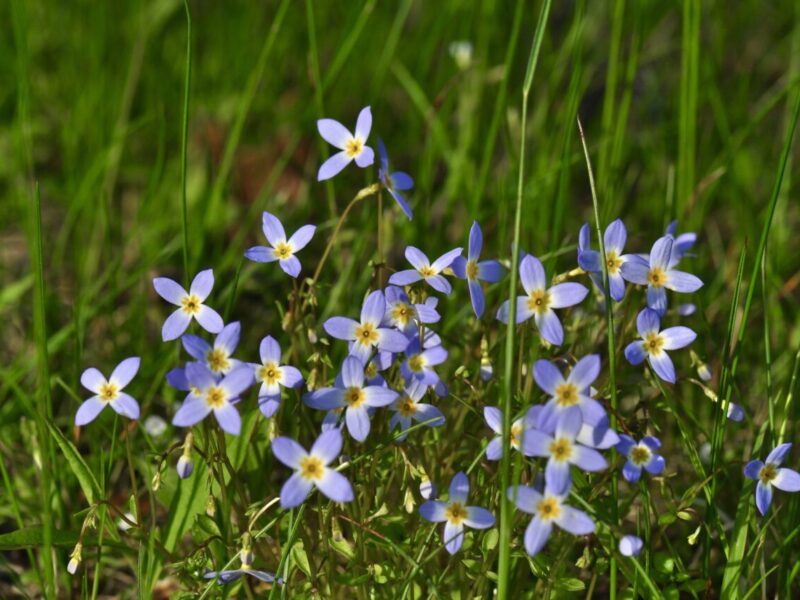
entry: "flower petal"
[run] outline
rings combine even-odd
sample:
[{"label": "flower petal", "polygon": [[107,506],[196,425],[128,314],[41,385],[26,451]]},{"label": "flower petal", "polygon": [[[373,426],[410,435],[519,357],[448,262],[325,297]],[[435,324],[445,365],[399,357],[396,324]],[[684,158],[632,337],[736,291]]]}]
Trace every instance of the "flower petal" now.
[{"label": "flower petal", "polygon": [[93,367],[89,367],[83,372],[80,380],[82,385],[89,390],[96,394],[100,393],[101,386],[107,383],[106,379],[99,370]]},{"label": "flower petal", "polygon": [[355,136],[365,142],[369,137],[372,125],[372,115],[370,106],[365,106],[360,112],[358,116],[355,131]]},{"label": "flower petal", "polygon": [[392,274],[389,280],[390,284],[401,286],[410,285],[421,280],[423,276],[416,270],[411,269],[407,270],[402,270]]},{"label": "flower petal", "polygon": [[531,556],[537,555],[542,549],[550,537],[552,530],[552,523],[549,521],[544,521],[537,516],[528,524],[524,536],[524,541],[526,552]]},{"label": "flower petal", "polygon": [[313,488],[313,483],[298,473],[294,473],[284,484],[281,489],[280,496],[280,504],[282,508],[287,509],[296,507],[303,503]]},{"label": "flower petal", "polygon": [[658,315],[663,316],[666,312],[668,304],[666,290],[665,286],[656,288],[649,286],[646,292],[647,306],[651,309],[655,311]]},{"label": "flower petal", "polygon": [[207,331],[211,333],[218,333],[224,328],[224,322],[221,316],[213,309],[206,305],[202,305],[199,310],[194,316],[198,323]]},{"label": "flower petal", "polygon": [[497,260],[486,260],[478,263],[478,279],[492,283],[498,282],[503,277],[505,269]]},{"label": "flower petal", "polygon": [[502,444],[502,438],[498,437],[494,437],[489,443],[486,448],[486,456],[487,460],[494,461],[500,460],[502,456],[503,445]]},{"label": "flower petal", "polygon": [[343,441],[341,430],[337,429],[331,429],[322,433],[317,439],[311,449],[311,454],[321,459],[326,466],[335,460],[341,452]]},{"label": "flower petal", "polygon": [[756,505],[762,516],[766,515],[771,503],[773,493],[772,486],[768,484],[766,486],[763,482],[759,481],[756,487]]},{"label": "flower petal", "polygon": [[208,297],[212,290],[214,285],[214,277],[212,269],[207,269],[197,273],[192,282],[189,290],[190,294],[195,295],[203,302]]},{"label": "flower petal", "polygon": [[229,400],[237,398],[248,388],[254,384],[254,375],[253,370],[248,364],[242,364],[233,370],[223,378],[219,386],[226,391]]},{"label": "flower petal", "polygon": [[502,431],[502,424],[503,418],[501,409],[493,406],[485,406],[483,410],[483,414],[486,422],[491,429],[496,433],[500,434]]},{"label": "flower petal", "polygon": [[261,340],[259,348],[261,363],[266,363],[271,362],[279,364],[281,360],[281,351],[280,346],[276,340],[271,336],[266,336]]},{"label": "flower petal", "polygon": [[241,331],[241,326],[239,322],[233,322],[223,327],[222,331],[218,334],[215,340],[214,347],[216,348],[225,350],[229,355],[233,353],[238,345]]},{"label": "flower petal", "polygon": [[776,477],[771,481],[772,485],[781,490],[788,492],[795,492],[800,491],[800,473],[788,468],[779,468]]},{"label": "flower petal", "polygon": [[386,307],[384,295],[381,290],[375,290],[369,294],[362,305],[361,316],[361,324],[372,323],[376,328],[380,323],[385,315]]},{"label": "flower petal", "polygon": [[643,541],[639,537],[632,535],[625,535],[620,539],[619,548],[620,553],[624,556],[630,557],[639,555],[643,546]]},{"label": "flower petal", "polygon": [[556,366],[547,360],[539,359],[534,366],[534,378],[538,386],[549,395],[555,396],[557,387],[566,381],[563,376]]},{"label": "flower petal", "polygon": [[409,220],[413,220],[413,212],[410,206],[404,197],[398,190],[397,183],[394,183],[395,188],[388,190],[396,202],[400,207]]},{"label": "flower petal", "polygon": [[396,392],[388,388],[380,386],[369,386],[362,389],[365,396],[364,402],[367,406],[378,407],[387,406],[396,400],[400,395]]},{"label": "flower petal", "polygon": [[446,295],[450,295],[452,291],[452,287],[448,281],[441,275],[435,275],[425,278],[426,282],[435,290]]},{"label": "flower petal", "polygon": [[465,524],[470,527],[476,529],[486,529],[493,526],[495,522],[495,518],[493,514],[487,510],[483,508],[475,506],[470,506],[466,508],[467,516],[464,521]]},{"label": "flower petal", "polygon": [[744,473],[747,478],[754,480],[758,480],[760,472],[764,465],[762,461],[756,459],[749,462],[744,468]]},{"label": "flower petal", "polygon": [[273,248],[269,248],[265,246],[255,246],[247,250],[244,256],[249,260],[260,263],[268,263],[273,262],[278,259],[275,255]]},{"label": "flower petal", "polygon": [[316,480],[315,484],[324,495],[335,502],[349,502],[353,500],[354,496],[352,486],[346,477],[340,473],[330,468],[326,468],[323,475],[320,479]]},{"label": "flower petal", "polygon": [[335,147],[342,150],[346,147],[346,143],[353,137],[348,129],[336,120],[327,118],[317,120],[317,125],[318,131],[324,140]]},{"label": "flower petal", "polygon": [[75,426],[83,426],[94,420],[107,404],[96,395],[89,398],[82,403],[77,412],[75,418]]},{"label": "flower petal", "polygon": [[303,397],[303,402],[309,407],[322,410],[332,410],[344,406],[343,395],[343,390],[332,387],[322,388],[306,394]]},{"label": "flower petal", "polygon": [[608,225],[604,234],[604,245],[606,253],[614,252],[619,256],[622,252],[626,243],[627,233],[625,226],[621,219],[617,219]]},{"label": "flower petal", "polygon": [[361,168],[366,168],[374,163],[374,152],[372,148],[368,146],[363,146],[360,153],[355,157],[355,161],[357,165]]},{"label": "flower petal", "polygon": [[447,520],[446,513],[446,509],[447,505],[443,502],[435,500],[428,500],[422,504],[419,508],[420,515],[425,519],[434,523],[446,521]]},{"label": "flower petal", "polygon": [[174,281],[168,278],[163,277],[153,278],[153,284],[156,292],[165,300],[180,307],[181,301],[187,294],[184,288]]},{"label": "flower petal", "polygon": [[380,336],[377,342],[377,347],[382,351],[393,353],[405,352],[409,344],[408,338],[401,332],[386,328],[379,328],[378,332]]},{"label": "flower petal", "polygon": [[589,290],[581,284],[573,282],[568,282],[555,285],[548,289],[548,293],[550,298],[550,308],[564,308],[576,305],[583,301]]},{"label": "flower petal", "polygon": [[292,251],[296,253],[304,248],[310,241],[313,237],[317,226],[311,225],[304,225],[295,232],[288,241],[288,244],[292,247]]},{"label": "flower petal", "polygon": [[584,271],[592,273],[601,272],[602,268],[599,252],[591,250],[583,250],[578,252],[578,264]]},{"label": "flower petal", "polygon": [[317,177],[318,181],[323,181],[332,178],[340,172],[350,163],[352,159],[344,150],[333,155],[324,162],[319,168]]},{"label": "flower petal", "polygon": [[641,476],[641,468],[629,460],[624,463],[622,471],[623,476],[628,482],[633,483],[638,482]]},{"label": "flower petal", "polygon": [[445,524],[443,537],[445,548],[449,554],[454,555],[461,547],[464,540],[464,528],[462,524],[454,524],[448,521]]},{"label": "flower petal", "polygon": [[675,383],[676,379],[676,375],[672,361],[667,353],[662,351],[659,355],[655,355],[652,354],[648,356],[648,360],[652,368],[661,379],[670,383]]},{"label": "flower petal", "polygon": [[663,350],[673,350],[682,348],[690,344],[696,339],[697,335],[694,331],[687,327],[681,326],[677,326],[663,329],[660,333],[664,341]]},{"label": "flower petal", "polygon": [[650,257],[650,269],[659,268],[666,271],[669,267],[669,262],[671,257],[672,247],[674,241],[672,236],[663,236],[656,241],[651,248]]},{"label": "flower petal", "polygon": [[359,388],[363,387],[364,379],[364,368],[362,363],[357,357],[349,356],[343,360],[341,374],[343,383],[345,387],[354,387]]},{"label": "flower petal", "polygon": [[290,256],[290,257],[279,260],[279,265],[284,272],[293,278],[297,278],[301,272],[302,266],[299,260],[296,256]]},{"label": "flower petal", "polygon": [[648,275],[650,268],[648,263],[644,259],[637,255],[625,255],[625,260],[621,267],[621,274],[629,282],[640,285],[648,285]]},{"label": "flower petal", "polygon": [[584,357],[579,360],[572,369],[567,379],[567,381],[575,385],[579,391],[587,390],[597,378],[599,374],[601,366],[600,356],[597,354],[592,354]]},{"label": "flower petal", "polygon": [[287,437],[276,437],[272,442],[271,446],[273,455],[281,462],[285,465],[295,470],[300,468],[300,461],[309,455],[304,448],[295,441]]},{"label": "flower petal", "polygon": [[323,325],[323,327],[328,334],[335,338],[343,340],[351,340],[355,339],[355,331],[359,324],[359,323],[352,319],[344,317],[331,317]]},{"label": "flower petal", "polygon": [[173,312],[165,321],[162,327],[162,340],[166,342],[176,339],[182,335],[188,326],[191,320],[191,316],[185,313],[181,308]]},{"label": "flower petal", "polygon": [[463,503],[466,501],[469,491],[469,481],[465,473],[461,471],[457,472],[451,481],[449,488],[449,502],[459,502]]},{"label": "flower petal", "polygon": [[637,330],[640,336],[644,337],[649,333],[659,332],[660,328],[660,319],[658,313],[651,309],[644,309],[637,315]]},{"label": "flower petal", "polygon": [[571,534],[578,535],[587,535],[595,531],[595,525],[591,518],[584,512],[569,506],[561,504],[561,513],[557,521],[558,526]]},{"label": "flower petal", "polygon": [[352,407],[348,407],[345,412],[345,421],[349,432],[352,437],[359,442],[363,442],[369,434],[370,428],[370,419],[366,407],[362,406],[357,408]]},{"label": "flower petal", "polygon": [[206,402],[204,398],[190,395],[182,404],[176,413],[172,421],[173,425],[181,427],[189,427],[194,425],[204,419],[211,411],[211,409]]},{"label": "flower petal", "polygon": [[470,293],[471,303],[475,314],[478,319],[481,318],[485,309],[485,300],[481,284],[476,280],[470,280],[468,283],[468,288]]},{"label": "flower petal", "polygon": [[557,461],[550,457],[547,463],[545,470],[545,480],[548,489],[557,494],[566,494],[569,489],[571,484],[570,469],[569,463]]},{"label": "flower petal", "polygon": [[139,418],[140,414],[139,406],[136,400],[127,393],[121,392],[116,398],[109,403],[113,410],[122,416],[135,420]]},{"label": "flower petal", "polygon": [[288,388],[295,388],[300,386],[304,383],[304,379],[301,373],[296,367],[285,365],[280,367],[283,375],[282,384]]},{"label": "flower petal", "polygon": [[531,255],[527,255],[521,261],[519,267],[520,281],[525,291],[529,296],[533,291],[546,289],[546,280],[544,268],[538,258]]},{"label": "flower petal", "polygon": [[280,395],[276,396],[259,396],[258,401],[259,408],[264,416],[267,418],[271,418],[277,411],[280,406],[281,400]]},{"label": "flower petal", "polygon": [[449,266],[450,266],[454,259],[462,254],[463,249],[459,247],[449,251],[439,257],[432,263],[431,267],[437,274]]},{"label": "flower petal", "polygon": [[781,464],[783,460],[786,455],[790,450],[793,444],[790,443],[783,443],[778,446],[769,453],[765,462],[770,463]]},{"label": "flower petal", "polygon": [[606,459],[598,452],[591,448],[577,445],[573,447],[573,458],[572,462],[579,468],[588,472],[594,472],[604,470],[608,465]]},{"label": "flower petal", "polygon": [[394,189],[404,191],[409,190],[413,188],[414,184],[413,178],[408,174],[401,171],[397,171],[391,174],[392,185]]},{"label": "flower petal", "polygon": [[481,254],[483,243],[483,238],[481,229],[477,221],[473,221],[470,231],[468,245],[468,255],[469,260],[477,260]]},{"label": "flower petal", "polygon": [[232,403],[226,403],[221,406],[214,409],[213,410],[215,417],[221,428],[226,432],[233,435],[239,435],[241,428],[241,417]]},{"label": "flower petal", "polygon": [[543,313],[535,313],[534,318],[542,338],[553,345],[560,346],[563,342],[563,329],[560,320],[553,310],[548,309]]},{"label": "flower petal", "polygon": [[667,271],[667,280],[664,287],[677,292],[686,293],[690,293],[699,289],[704,285],[702,281],[694,275],[680,271],[674,270]]},{"label": "flower petal", "polygon": [[574,440],[582,424],[582,416],[581,409],[577,406],[570,406],[564,408],[558,418],[555,431],[555,438],[566,438],[570,440]]},{"label": "flower petal", "polygon": [[507,496],[508,500],[514,502],[517,508],[522,511],[531,514],[536,514],[537,510],[537,506],[542,499],[542,494],[532,487],[521,485],[507,487]]},{"label": "flower petal", "polygon": [[205,361],[207,353],[212,350],[211,345],[205,340],[197,336],[190,334],[186,334],[181,337],[181,342],[188,354],[197,360],[201,361]]},{"label": "flower petal", "polygon": [[647,354],[645,350],[643,341],[638,340],[628,344],[625,349],[624,352],[626,359],[633,365],[639,365],[647,358]]}]

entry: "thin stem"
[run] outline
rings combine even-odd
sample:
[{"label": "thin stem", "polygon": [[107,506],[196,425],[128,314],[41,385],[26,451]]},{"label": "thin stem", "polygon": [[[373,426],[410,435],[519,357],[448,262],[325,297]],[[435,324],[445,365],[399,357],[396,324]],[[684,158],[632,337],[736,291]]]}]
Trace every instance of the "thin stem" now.
[{"label": "thin stem", "polygon": [[187,24],[186,57],[184,88],[184,97],[181,146],[181,190],[182,212],[183,247],[184,282],[188,286],[190,278],[189,263],[189,247],[186,186],[187,176],[187,153],[189,108],[192,56],[192,25],[191,14],[188,0],[184,0],[184,4]]},{"label": "thin stem", "polygon": [[[599,243],[601,260],[608,338],[609,376],[610,399],[612,410],[610,417],[610,424],[612,428],[616,426],[616,416],[618,407],[616,383],[616,362],[614,332],[613,306],[610,290],[605,247],[601,228],[597,195],[591,162],[580,118],[576,118],[582,146],[586,162],[592,198],[596,233]],[[612,475],[611,495],[612,499],[612,517],[614,527],[619,523],[617,496],[618,492],[618,474],[615,469]],[[610,562],[610,595],[612,599],[616,597],[617,563],[616,557],[612,555]]]}]

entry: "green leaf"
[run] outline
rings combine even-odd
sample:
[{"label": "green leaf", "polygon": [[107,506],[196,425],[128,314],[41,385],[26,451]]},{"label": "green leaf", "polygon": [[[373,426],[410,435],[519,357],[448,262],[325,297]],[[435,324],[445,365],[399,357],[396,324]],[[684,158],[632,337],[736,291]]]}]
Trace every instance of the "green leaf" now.
[{"label": "green leaf", "polygon": [[290,553],[291,561],[305,574],[310,578],[312,575],[310,565],[307,555],[302,542],[297,542],[292,548]]},{"label": "green leaf", "polygon": [[64,455],[71,469],[77,478],[83,492],[90,504],[94,504],[102,495],[99,485],[94,475],[76,448],[52,422],[48,419],[44,419],[52,437]]},{"label": "green leaf", "polygon": [[[0,535],[0,551],[6,551],[17,550],[27,548],[37,548],[44,545],[44,534],[42,526],[33,526]],[[52,544],[56,546],[74,546],[78,540],[78,533],[64,530],[52,529]]]}]

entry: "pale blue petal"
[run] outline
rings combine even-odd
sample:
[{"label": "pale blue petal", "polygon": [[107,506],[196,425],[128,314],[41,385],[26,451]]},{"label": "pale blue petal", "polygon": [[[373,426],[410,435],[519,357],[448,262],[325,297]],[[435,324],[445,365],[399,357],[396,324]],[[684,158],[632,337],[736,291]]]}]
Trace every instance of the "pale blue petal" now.
[{"label": "pale blue petal", "polygon": [[299,473],[295,473],[283,484],[280,494],[280,506],[285,509],[293,508],[302,504],[312,489],[313,485],[311,481],[302,477]]}]

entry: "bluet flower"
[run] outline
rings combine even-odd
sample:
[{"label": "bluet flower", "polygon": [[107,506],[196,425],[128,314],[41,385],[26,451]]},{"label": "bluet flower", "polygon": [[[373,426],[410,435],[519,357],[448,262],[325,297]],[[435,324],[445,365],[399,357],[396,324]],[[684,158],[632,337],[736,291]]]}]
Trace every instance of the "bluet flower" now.
[{"label": "bluet flower", "polygon": [[395,272],[389,279],[389,284],[404,286],[423,280],[435,290],[448,296],[452,290],[450,283],[440,273],[452,264],[456,257],[461,254],[463,248],[456,248],[443,254],[432,263],[422,251],[412,246],[408,246],[405,251],[405,257],[414,268]]},{"label": "bluet flower", "polygon": [[95,394],[83,402],[76,413],[75,420],[75,426],[83,426],[94,420],[107,405],[120,415],[132,419],[138,419],[140,414],[139,405],[133,397],[122,391],[130,382],[138,371],[140,364],[140,357],[130,357],[121,361],[113,371],[109,379],[105,378],[100,371],[93,367],[85,370],[81,376],[81,384]]},{"label": "bluet flower", "polygon": [[639,365],[646,359],[655,372],[661,379],[670,383],[675,383],[676,377],[674,366],[666,351],[683,348],[693,342],[697,334],[686,326],[677,326],[660,330],[660,318],[656,311],[646,308],[640,312],[637,318],[637,327],[640,339],[627,345],[624,352],[627,359],[632,365]]},{"label": "bluet flower", "polygon": [[397,286],[389,285],[385,290],[386,311],[384,320],[403,333],[410,334],[417,331],[419,324],[429,324],[438,322],[441,318],[436,308],[439,300],[432,296],[428,298],[421,304],[413,304],[403,289]]},{"label": "bluet flower", "polygon": [[211,268],[198,273],[192,281],[189,292],[176,282],[168,278],[160,277],[154,279],[153,284],[156,291],[162,298],[180,308],[172,313],[165,321],[162,328],[162,341],[171,341],[181,336],[193,318],[207,331],[211,333],[219,333],[223,328],[224,322],[217,312],[204,304],[214,285],[214,277]]},{"label": "bluet flower", "polygon": [[243,576],[247,575],[268,583],[272,583],[276,581],[280,584],[284,584],[281,577],[276,578],[274,574],[264,571],[253,569],[252,565],[254,557],[250,547],[249,534],[245,534],[246,540],[239,554],[241,564],[239,569],[232,570],[212,571],[205,573],[204,579],[217,579],[220,586],[237,580]]},{"label": "bluet flower", "polygon": [[[521,296],[516,298],[516,323],[519,324],[533,317],[537,327],[543,339],[554,345],[560,345],[563,341],[563,328],[554,309],[572,306],[580,303],[588,293],[588,289],[583,285],[573,282],[560,283],[547,288],[544,268],[539,260],[531,255],[525,255],[520,264],[520,280],[527,296]],[[509,306],[509,301],[505,301],[498,312],[496,317],[504,323],[508,322]]]},{"label": "bluet flower", "polygon": [[678,220],[675,220],[670,223],[666,229],[665,234],[673,237],[674,241],[672,249],[672,259],[677,262],[686,255],[696,242],[697,238],[697,234],[693,232],[687,232],[676,236],[675,233],[677,229]]},{"label": "bluet flower", "polygon": [[[495,434],[493,438],[486,447],[486,456],[487,460],[494,461],[500,460],[503,454],[502,434],[503,422],[503,413],[500,408],[493,406],[485,406],[483,412],[484,418],[487,424]],[[510,431],[510,443],[511,447],[524,453],[524,442],[532,426],[526,417],[522,417],[517,419],[512,423]]]},{"label": "bluet flower", "polygon": [[361,110],[358,116],[354,135],[349,130],[336,120],[325,118],[317,121],[318,131],[324,140],[341,151],[328,158],[321,166],[318,172],[318,181],[326,180],[335,176],[353,160],[361,168],[366,168],[374,163],[374,150],[365,144],[370,134],[372,123],[371,108],[367,106]]},{"label": "bluet flower", "polygon": [[281,394],[281,387],[296,388],[303,384],[303,378],[299,370],[293,366],[281,364],[281,350],[277,341],[270,336],[266,336],[260,342],[260,354],[261,364],[253,364],[256,382],[260,381],[261,385],[258,396],[259,407],[265,417],[269,418],[273,416],[280,404]]},{"label": "bluet flower", "polygon": [[253,384],[253,369],[247,365],[242,365],[232,371],[218,382],[212,373],[203,363],[189,363],[186,367],[186,377],[191,387],[196,388],[199,393],[190,392],[173,418],[173,426],[190,427],[204,419],[212,412],[221,428],[228,433],[238,435],[241,428],[241,418],[233,404],[245,390]]},{"label": "bluet flower", "polygon": [[457,256],[453,261],[451,266],[456,276],[467,280],[472,306],[477,318],[481,318],[485,308],[485,299],[480,282],[484,281],[494,283],[500,280],[503,274],[503,268],[498,261],[494,260],[479,261],[483,243],[482,231],[477,221],[474,221],[470,231],[467,257]]},{"label": "bluet flower", "polygon": [[427,520],[434,523],[445,522],[443,537],[446,549],[451,555],[456,553],[462,546],[464,538],[464,526],[476,529],[486,529],[493,526],[496,518],[486,509],[475,506],[466,506],[469,489],[469,482],[467,476],[462,472],[458,472],[450,482],[448,501],[428,500],[419,507],[420,515]]},{"label": "bluet flower", "polygon": [[265,211],[262,216],[262,226],[263,232],[270,246],[256,246],[246,250],[245,257],[255,262],[266,263],[277,261],[282,270],[292,277],[297,278],[301,271],[301,264],[295,255],[307,245],[313,237],[316,229],[315,225],[305,225],[301,227],[287,240],[285,231],[281,222],[277,217]]},{"label": "bluet flower", "polygon": [[[621,267],[631,256],[623,254],[624,247],[627,239],[627,232],[624,224],[621,219],[617,219],[609,224],[604,233],[604,240],[605,258],[609,281],[610,295],[615,301],[621,301],[625,294],[625,278]],[[578,256],[578,264],[585,271],[595,275],[594,281],[602,290],[602,278],[603,268],[599,251],[592,250],[589,245],[590,234],[588,224],[585,224],[581,230],[580,238],[584,247],[579,249]]]},{"label": "bluet flower", "polygon": [[378,146],[380,158],[380,165],[378,175],[380,181],[384,187],[389,192],[408,218],[410,221],[413,217],[413,212],[404,197],[400,192],[412,189],[414,182],[410,175],[404,172],[399,171],[392,173],[389,172],[389,161],[385,146],[382,140],[378,138]]},{"label": "bluet flower", "polygon": [[364,441],[370,432],[370,416],[368,412],[368,407],[382,407],[391,404],[398,396],[397,392],[381,386],[365,386],[364,375],[364,368],[360,360],[354,356],[349,356],[344,360],[341,372],[335,382],[335,386],[320,389],[305,395],[303,399],[306,404],[314,409],[331,410],[343,407],[345,414],[345,422],[349,432],[353,438],[360,442]]},{"label": "bluet flower", "polygon": [[630,557],[639,555],[643,547],[643,542],[641,538],[633,535],[624,535],[619,542],[619,551],[623,556]]},{"label": "bluet flower", "polygon": [[645,260],[639,256],[629,255],[629,259],[621,266],[622,273],[626,280],[638,284],[647,286],[647,306],[657,312],[660,317],[666,313],[667,305],[666,289],[678,292],[687,293],[693,292],[703,286],[703,282],[694,275],[673,269],[677,262],[672,253],[674,241],[671,236],[664,236],[654,243],[649,256],[649,260]]},{"label": "bluet flower", "polygon": [[596,423],[607,415],[601,403],[591,397],[591,385],[598,376],[600,369],[600,355],[593,354],[583,357],[575,365],[566,379],[556,366],[547,360],[541,359],[534,364],[534,378],[538,386],[550,396],[539,415],[537,427],[547,433],[552,433],[561,414],[572,406],[578,406],[581,410],[583,422]]},{"label": "bluet flower", "polygon": [[406,430],[412,425],[412,421],[423,423],[428,427],[435,427],[442,426],[445,422],[445,418],[439,409],[433,405],[420,402],[428,388],[425,385],[418,383],[413,383],[407,387],[402,395],[389,406],[390,410],[394,411],[389,423],[390,431],[399,426],[402,434],[395,439],[399,442],[405,440],[407,436]]},{"label": "bluet flower", "polygon": [[383,291],[377,290],[369,294],[362,306],[360,322],[344,317],[333,317],[324,322],[323,327],[328,334],[337,339],[352,341],[351,354],[359,358],[363,364],[369,360],[373,348],[394,352],[401,352],[405,350],[408,344],[408,339],[401,333],[392,329],[381,326],[384,318],[386,306]]},{"label": "bluet flower", "polygon": [[571,406],[562,411],[557,421],[553,436],[535,429],[525,433],[524,448],[526,455],[548,457],[545,473],[546,483],[553,492],[560,494],[566,494],[571,484],[570,473],[570,465],[574,465],[585,471],[593,472],[605,469],[609,465],[598,451],[580,444],[576,439],[582,424],[581,412],[578,406]]},{"label": "bluet flower", "polygon": [[418,336],[409,343],[405,352],[406,358],[401,365],[401,372],[407,385],[414,381],[429,386],[436,386],[440,381],[439,375],[434,371],[433,367],[442,363],[447,359],[448,353],[441,344],[426,348],[421,345]]},{"label": "bluet flower", "polygon": [[543,494],[532,487],[521,485],[509,487],[507,491],[507,498],[514,503],[518,509],[534,516],[526,529],[524,536],[525,549],[530,556],[534,556],[539,553],[546,543],[550,536],[554,525],[574,535],[587,535],[593,533],[596,525],[586,513],[564,503],[569,492],[559,493],[550,488],[547,483]]},{"label": "bluet flower", "polygon": [[653,475],[659,475],[665,469],[665,459],[655,452],[661,447],[661,442],[653,436],[644,436],[638,444],[633,438],[625,434],[619,434],[620,440],[615,449],[628,459],[622,469],[623,477],[629,482],[634,483],[640,480],[642,469],[644,469]]},{"label": "bluet flower", "polygon": [[780,466],[792,447],[792,443],[783,443],[772,450],[767,457],[765,462],[758,460],[752,460],[744,467],[744,474],[750,479],[758,481],[755,494],[756,505],[761,515],[766,515],[771,503],[773,494],[773,487],[786,492],[800,492],[800,473],[794,470]]},{"label": "bluet flower", "polygon": [[215,339],[213,346],[203,339],[197,336],[189,334],[182,335],[181,340],[185,349],[192,357],[206,365],[218,380],[242,363],[238,360],[230,358],[238,345],[240,334],[240,322],[234,322],[225,326]]},{"label": "bluet flower", "polygon": [[325,495],[335,502],[348,502],[353,500],[353,490],[347,478],[328,466],[340,454],[343,442],[340,429],[334,428],[320,434],[309,452],[289,437],[276,437],[272,443],[272,451],[275,457],[295,472],[283,485],[280,494],[281,507],[286,509],[301,505],[315,486]]}]

